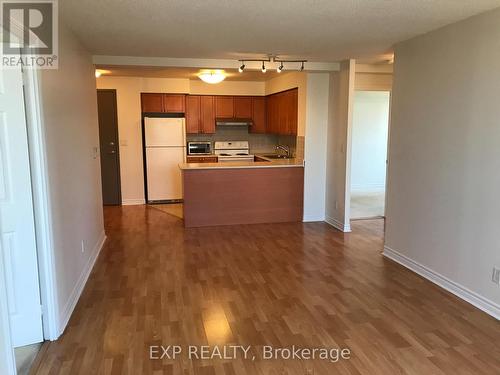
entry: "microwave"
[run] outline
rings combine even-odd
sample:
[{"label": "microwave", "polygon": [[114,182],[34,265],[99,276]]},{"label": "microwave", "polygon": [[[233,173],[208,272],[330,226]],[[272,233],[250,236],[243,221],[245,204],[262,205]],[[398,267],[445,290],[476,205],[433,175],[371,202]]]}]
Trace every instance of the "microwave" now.
[{"label": "microwave", "polygon": [[189,155],[205,155],[212,154],[212,149],[211,142],[207,141],[195,141],[193,142],[188,142],[187,153]]}]

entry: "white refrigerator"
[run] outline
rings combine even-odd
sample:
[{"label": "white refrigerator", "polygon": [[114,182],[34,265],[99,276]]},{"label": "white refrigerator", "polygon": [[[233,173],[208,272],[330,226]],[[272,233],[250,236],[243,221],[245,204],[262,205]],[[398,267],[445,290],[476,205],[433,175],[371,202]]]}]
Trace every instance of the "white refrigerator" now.
[{"label": "white refrigerator", "polygon": [[147,196],[148,202],[161,201],[174,201],[182,199],[182,179],[181,172],[178,165],[186,161],[186,143],[185,118],[156,118],[146,117],[144,121],[145,144],[147,183]]}]

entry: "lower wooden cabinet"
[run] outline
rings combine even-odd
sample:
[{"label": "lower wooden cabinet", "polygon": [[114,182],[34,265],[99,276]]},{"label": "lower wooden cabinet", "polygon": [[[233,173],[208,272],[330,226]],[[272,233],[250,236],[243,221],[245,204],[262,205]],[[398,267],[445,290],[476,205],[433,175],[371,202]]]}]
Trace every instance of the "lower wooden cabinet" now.
[{"label": "lower wooden cabinet", "polygon": [[187,162],[190,163],[214,163],[218,162],[218,157],[216,156],[187,156]]}]

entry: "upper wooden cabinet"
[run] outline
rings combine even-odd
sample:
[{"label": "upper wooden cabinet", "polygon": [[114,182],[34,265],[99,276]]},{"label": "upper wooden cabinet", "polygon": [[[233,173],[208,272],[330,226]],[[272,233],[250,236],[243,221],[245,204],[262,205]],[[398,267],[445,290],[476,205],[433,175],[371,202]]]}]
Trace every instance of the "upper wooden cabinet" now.
[{"label": "upper wooden cabinet", "polygon": [[142,112],[165,113],[185,113],[185,99],[186,95],[180,94],[171,94],[149,93],[141,93],[141,102]]},{"label": "upper wooden cabinet", "polygon": [[279,105],[279,94],[275,94],[267,97],[266,100],[266,106],[267,104],[266,112],[267,116],[266,117],[267,122],[266,125],[266,133],[279,134],[279,111],[278,113]]},{"label": "upper wooden cabinet", "polygon": [[190,95],[186,97],[186,110],[185,114],[186,122],[186,133],[191,134],[195,134],[200,132],[200,114],[201,100],[200,96]]},{"label": "upper wooden cabinet", "polygon": [[296,135],[298,124],[298,89],[292,89],[265,97],[237,96],[185,95],[177,94],[141,93],[142,112],[158,113],[185,113],[186,121],[186,133],[191,134],[203,133],[207,134],[216,133],[216,119],[229,119],[252,120],[252,125],[248,131],[254,133],[265,133],[289,135]]},{"label": "upper wooden cabinet", "polygon": [[270,95],[267,98],[267,133],[289,135],[297,135],[298,119],[298,88]]},{"label": "upper wooden cabinet", "polygon": [[294,135],[298,135],[298,88],[290,91],[287,97],[288,98],[287,107],[288,105],[287,112],[288,116],[287,125],[288,123],[287,130],[287,134]]},{"label": "upper wooden cabinet", "polygon": [[215,101],[213,96],[201,96],[200,123],[200,129],[202,133],[206,134],[215,133],[216,128],[215,121],[216,123],[215,108]]},{"label": "upper wooden cabinet", "polygon": [[215,99],[215,112],[216,118],[227,118],[231,119],[234,118],[234,97],[232,96],[216,96]]},{"label": "upper wooden cabinet", "polygon": [[204,96],[188,95],[186,98],[186,132],[189,134],[196,134],[201,133],[206,134],[215,133],[215,121],[214,100],[214,96]]},{"label": "upper wooden cabinet", "polygon": [[169,94],[165,94],[163,97],[164,108],[164,112],[171,113],[184,113],[185,111],[185,99],[186,95]]},{"label": "upper wooden cabinet", "polygon": [[249,130],[253,133],[266,133],[266,97],[252,97],[252,117],[253,123]]},{"label": "upper wooden cabinet", "polygon": [[163,94],[142,93],[141,96],[141,100],[142,112],[156,112],[160,113],[163,112]]},{"label": "upper wooden cabinet", "polygon": [[252,117],[252,98],[250,97],[245,97],[235,96],[234,99],[234,118],[239,119],[251,119]]}]

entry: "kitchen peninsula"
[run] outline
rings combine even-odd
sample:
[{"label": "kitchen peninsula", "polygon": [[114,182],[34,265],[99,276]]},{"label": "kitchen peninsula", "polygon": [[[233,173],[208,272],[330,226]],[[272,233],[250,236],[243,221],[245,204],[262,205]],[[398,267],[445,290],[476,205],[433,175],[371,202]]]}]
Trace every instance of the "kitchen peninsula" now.
[{"label": "kitchen peninsula", "polygon": [[304,172],[303,161],[298,159],[271,160],[259,157],[259,161],[249,162],[185,163],[179,165],[182,173],[184,204],[184,226],[189,227],[196,227],[222,225],[288,222],[298,222],[303,220],[303,204]]}]

